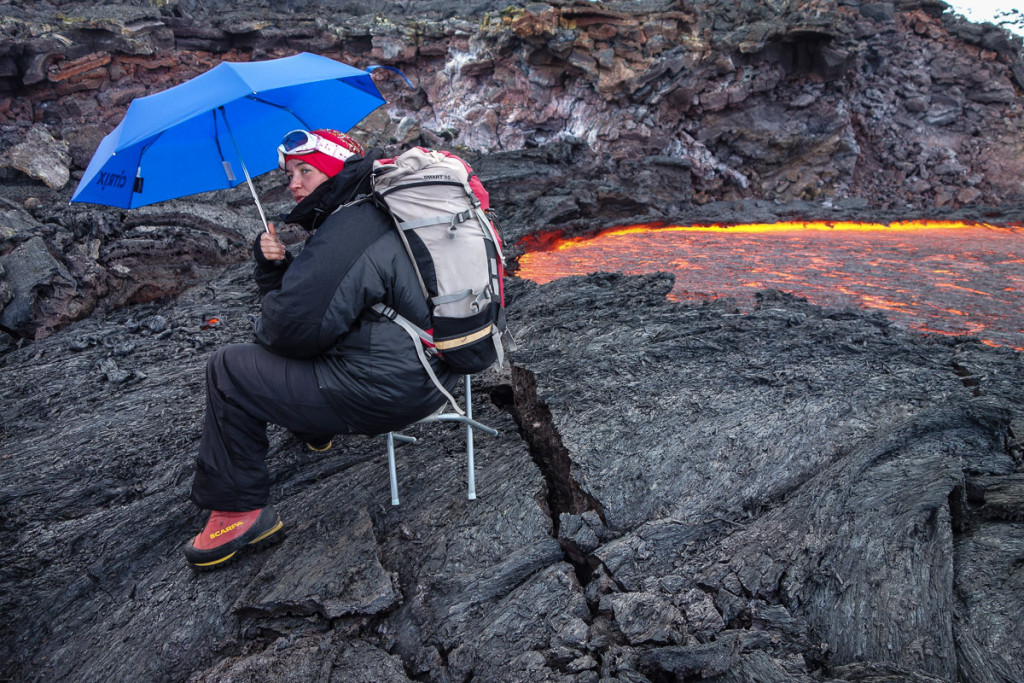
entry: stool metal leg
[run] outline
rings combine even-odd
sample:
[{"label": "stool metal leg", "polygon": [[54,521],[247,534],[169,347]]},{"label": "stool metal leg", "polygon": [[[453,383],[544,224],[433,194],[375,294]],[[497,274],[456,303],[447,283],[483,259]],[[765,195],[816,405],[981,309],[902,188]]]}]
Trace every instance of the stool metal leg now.
[{"label": "stool metal leg", "polygon": [[[492,436],[498,436],[498,430],[472,419],[472,400],[471,375],[466,375],[464,381],[466,409],[465,414],[449,413],[440,412],[423,419],[418,423],[445,422],[461,422],[466,426],[467,484],[467,496],[469,500],[476,500],[474,438],[474,429]],[[395,456],[395,442],[415,443],[417,438],[389,431],[386,436],[387,440],[388,461],[392,501],[392,505],[397,506],[399,502]]]},{"label": "stool metal leg", "polygon": [[399,505],[397,478],[395,462],[394,443],[394,436],[392,432],[387,433],[387,441],[388,461],[390,480],[391,498],[391,502],[393,506]]},{"label": "stool metal leg", "polygon": [[[468,500],[476,500],[475,481],[475,468],[474,455],[473,428],[471,422],[466,422],[467,451],[468,489]],[[472,421],[472,406],[471,379],[470,375],[465,375],[466,416],[468,420]]]},{"label": "stool metal leg", "polygon": [[387,442],[388,460],[392,501],[393,506],[399,505],[399,501],[394,446],[395,441],[406,443],[414,443],[418,440],[414,437],[390,432],[386,436]]}]

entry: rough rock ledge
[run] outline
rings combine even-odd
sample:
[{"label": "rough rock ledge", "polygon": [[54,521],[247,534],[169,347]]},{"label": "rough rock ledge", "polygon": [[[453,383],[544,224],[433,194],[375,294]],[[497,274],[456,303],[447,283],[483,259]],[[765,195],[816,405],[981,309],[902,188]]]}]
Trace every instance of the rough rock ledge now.
[{"label": "rough rock ledge", "polygon": [[[459,430],[435,426],[398,452],[402,505],[391,507],[383,439],[345,438],[326,456],[312,454],[286,433],[272,431],[273,495],[289,528],[285,543],[212,574],[196,575],[182,562],[181,545],[202,523],[186,499],[199,432],[203,358],[223,342],[247,340],[256,302],[242,265],[177,297],[82,321],[2,357],[0,516],[1,653],[5,680],[380,681],[1009,681],[1024,676],[1020,561],[1024,554],[1024,528],[1020,524],[1024,362],[1020,354],[962,339],[918,335],[870,314],[817,308],[790,296],[764,291],[753,314],[736,314],[726,302],[700,306],[669,302],[670,276],[573,278],[541,287],[513,279],[510,289],[520,346],[510,370],[478,381],[477,415],[501,428],[498,439],[478,437],[478,501],[466,501]],[[223,323],[204,331],[199,323],[215,311]]]}]

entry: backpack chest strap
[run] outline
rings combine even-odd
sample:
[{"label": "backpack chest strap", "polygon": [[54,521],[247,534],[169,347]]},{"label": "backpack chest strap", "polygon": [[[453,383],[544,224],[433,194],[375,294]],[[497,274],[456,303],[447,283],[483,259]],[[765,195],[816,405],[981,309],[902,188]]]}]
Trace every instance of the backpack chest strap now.
[{"label": "backpack chest strap", "polygon": [[458,224],[466,221],[473,217],[475,211],[471,210],[466,210],[459,213],[427,217],[414,220],[398,222],[398,226],[403,230],[414,230],[432,225],[449,224],[449,231],[453,231]]}]

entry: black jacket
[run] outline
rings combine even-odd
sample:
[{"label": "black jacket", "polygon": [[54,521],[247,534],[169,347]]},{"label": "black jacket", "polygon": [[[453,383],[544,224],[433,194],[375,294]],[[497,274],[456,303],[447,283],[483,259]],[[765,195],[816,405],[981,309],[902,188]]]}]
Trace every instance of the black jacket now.
[{"label": "black jacket", "polygon": [[[356,433],[375,434],[395,430],[429,414],[445,402],[419,361],[413,341],[401,327],[368,309],[380,301],[423,328],[430,328],[429,311],[413,266],[390,217],[371,200],[344,205],[369,192],[369,178],[373,160],[381,156],[375,149],[364,158],[349,159],[341,173],[328,180],[295,207],[286,220],[315,230],[298,255],[283,262],[268,262],[257,251],[256,281],[263,295],[262,316],[256,327],[256,340],[274,353],[289,357],[313,359],[320,387]],[[449,390],[459,379],[436,360],[431,360],[436,373]]]}]

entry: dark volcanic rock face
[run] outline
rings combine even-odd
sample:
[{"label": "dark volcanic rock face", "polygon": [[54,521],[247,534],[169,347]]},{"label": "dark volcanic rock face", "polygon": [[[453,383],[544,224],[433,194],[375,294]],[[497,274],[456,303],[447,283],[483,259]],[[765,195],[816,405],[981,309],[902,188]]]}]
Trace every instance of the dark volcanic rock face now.
[{"label": "dark volcanic rock face", "polygon": [[[370,144],[444,146],[469,158],[489,188],[511,256],[522,238],[549,229],[573,235],[621,222],[955,217],[1024,223],[1020,39],[943,15],[940,2],[556,2],[518,7],[498,3],[304,2],[37,3],[14,0],[0,6],[0,576],[0,680],[533,681],[1003,681],[1024,679],[1020,573],[1024,362],[1020,354],[962,339],[916,335],[871,314],[817,308],[783,293],[763,292],[753,313],[740,315],[727,300],[699,306],[667,302],[671,278],[598,275],[538,286],[509,277],[511,323],[520,345],[507,369],[477,379],[476,416],[501,430],[499,438],[477,437],[477,501],[466,501],[464,442],[456,428],[416,428],[422,441],[397,451],[401,507],[391,507],[384,439],[344,438],[328,454],[314,454],[283,431],[271,428],[273,495],[289,531],[284,544],[203,576],[185,566],[181,547],[203,524],[187,497],[202,418],[205,359],[224,343],[249,341],[258,303],[246,260],[260,221],[244,187],[128,211],[66,203],[98,142],[133,100],[199,74],[222,60],[262,59],[305,51],[402,69],[414,85],[375,71],[390,104],[360,126]],[[280,179],[269,173],[255,183],[271,216],[290,206]]]},{"label": "dark volcanic rock face", "polygon": [[[384,439],[344,438],[327,454],[313,454],[287,433],[271,430],[273,495],[289,531],[283,545],[245,558],[216,573],[196,575],[183,564],[182,545],[203,523],[187,499],[201,419],[204,358],[222,343],[247,340],[257,302],[242,266],[177,298],[82,321],[4,356],[0,480],[3,657],[11,680],[357,680],[658,681],[700,676],[714,681],[1013,680],[1021,677],[1020,524],[1024,362],[1019,354],[963,340],[915,335],[876,317],[820,308],[768,291],[753,314],[739,315],[724,305],[693,306],[666,302],[670,277],[591,276],[538,286],[513,280],[509,291],[520,344],[508,372],[478,379],[475,416],[501,429],[501,437],[477,437],[477,501],[465,501],[465,460],[458,428],[416,429],[423,441],[397,450],[401,506],[390,507]],[[223,320],[220,328],[199,328],[211,313]]]}]

